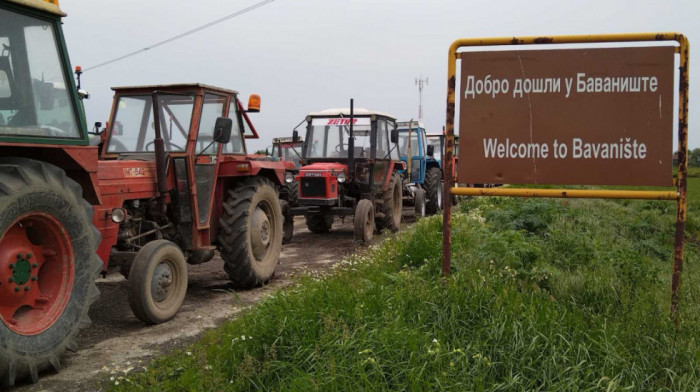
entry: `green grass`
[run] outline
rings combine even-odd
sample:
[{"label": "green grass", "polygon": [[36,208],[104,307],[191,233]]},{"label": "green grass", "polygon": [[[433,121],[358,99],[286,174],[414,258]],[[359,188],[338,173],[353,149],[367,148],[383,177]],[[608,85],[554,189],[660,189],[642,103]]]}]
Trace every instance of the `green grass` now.
[{"label": "green grass", "polygon": [[[111,389],[119,391],[301,390],[341,391],[352,390],[450,390],[459,391],[538,390],[566,391],[611,390],[698,390],[700,386],[700,349],[697,336],[700,328],[698,251],[694,242],[687,246],[680,325],[676,329],[668,316],[673,230],[675,203],[660,201],[627,201],[482,198],[463,201],[453,218],[453,274],[445,283],[440,279],[441,219],[434,216],[350,259],[329,276],[319,279],[304,278],[290,290],[282,291],[231,322],[205,334],[201,341],[182,351],[155,361],[146,372],[125,376]],[[696,231],[694,206],[699,204],[700,179],[690,182],[691,208],[688,225]]]}]

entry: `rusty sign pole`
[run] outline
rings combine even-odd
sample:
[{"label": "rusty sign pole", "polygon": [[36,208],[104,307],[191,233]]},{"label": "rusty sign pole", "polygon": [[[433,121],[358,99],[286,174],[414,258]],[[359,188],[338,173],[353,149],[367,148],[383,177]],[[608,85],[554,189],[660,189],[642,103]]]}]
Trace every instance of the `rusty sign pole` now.
[{"label": "rusty sign pole", "polygon": [[454,184],[453,171],[454,141],[455,92],[456,86],[456,58],[458,46],[456,40],[450,47],[448,55],[448,76],[445,142],[445,149],[443,159],[444,164],[443,171],[444,184],[443,195],[443,244],[442,267],[442,276],[445,277],[449,276],[451,269],[451,228],[452,206],[451,190]]},{"label": "rusty sign pole", "polygon": [[679,114],[678,137],[679,143],[677,185],[678,193],[674,250],[673,272],[671,290],[671,316],[677,326],[679,319],[679,311],[681,280],[683,268],[685,227],[687,207],[687,163],[688,113],[689,79],[689,44],[685,36],[680,35],[678,39],[680,52],[679,103]]},{"label": "rusty sign pole", "polygon": [[594,198],[639,199],[677,200],[677,209],[675,231],[673,268],[671,287],[671,318],[678,324],[678,311],[680,300],[681,276],[683,269],[684,245],[684,236],[687,206],[687,152],[688,118],[689,66],[689,42],[684,35],[677,33],[641,33],[636,34],[586,35],[574,35],[543,37],[513,37],[462,39],[454,41],[449,48],[448,57],[448,83],[446,117],[446,131],[445,172],[450,173],[453,165],[456,80],[456,61],[460,54],[458,50],[465,47],[488,46],[502,46],[544,44],[576,44],[612,42],[616,43],[633,42],[676,41],[679,45],[676,50],[680,55],[679,107],[678,145],[679,144],[677,187],[676,192],[660,191],[606,190],[532,189],[499,189],[487,190],[481,189],[452,187],[453,180],[450,175],[445,182],[445,202],[443,216],[443,241],[442,272],[443,276],[449,275],[451,262],[451,199],[450,194],[473,196],[502,196]]}]

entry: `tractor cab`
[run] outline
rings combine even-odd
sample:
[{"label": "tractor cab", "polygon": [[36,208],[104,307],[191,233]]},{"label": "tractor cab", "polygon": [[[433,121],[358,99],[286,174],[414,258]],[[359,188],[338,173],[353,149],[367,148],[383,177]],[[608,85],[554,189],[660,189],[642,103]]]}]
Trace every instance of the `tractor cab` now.
[{"label": "tractor cab", "polygon": [[[372,226],[356,228],[356,238],[368,242],[374,229],[375,212],[378,219],[378,227],[397,231],[400,223],[401,205],[401,192],[398,171],[403,168],[396,143],[398,139],[395,118],[388,114],[350,107],[352,109],[331,109],[309,114],[306,119],[307,129],[302,157],[305,163],[298,175],[299,187],[298,207],[291,209],[296,214],[305,215],[308,227],[312,232],[321,233],[330,230],[334,216],[355,215],[356,227],[360,221]],[[361,220],[356,214],[361,205]]]},{"label": "tractor cab", "polygon": [[298,137],[296,141],[293,137],[283,137],[281,138],[274,138],[273,142],[271,155],[278,158],[283,161],[293,162],[295,170],[299,170],[303,147],[303,139]]},{"label": "tractor cab", "polygon": [[406,170],[401,172],[404,183],[404,197],[415,205],[416,217],[438,213],[442,207],[442,168],[440,160],[436,159],[435,145],[429,142],[424,125],[420,122],[398,122],[399,144],[399,152],[402,160],[406,166]]},{"label": "tractor cab", "polygon": [[37,1],[3,1],[0,5],[0,143],[8,142],[17,143],[87,145],[87,138],[83,112],[74,82],[70,70],[70,66],[60,27],[60,17],[64,15],[56,5]]}]

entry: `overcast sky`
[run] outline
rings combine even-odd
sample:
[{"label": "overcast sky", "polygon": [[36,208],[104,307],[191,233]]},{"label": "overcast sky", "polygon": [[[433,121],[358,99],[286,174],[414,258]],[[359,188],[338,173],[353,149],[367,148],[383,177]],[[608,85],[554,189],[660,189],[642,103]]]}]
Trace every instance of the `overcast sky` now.
[{"label": "overcast sky", "polygon": [[[89,127],[96,121],[106,122],[111,108],[112,86],[192,82],[206,83],[239,91],[245,106],[249,94],[256,93],[262,96],[262,111],[250,117],[261,135],[261,140],[249,140],[249,150],[267,147],[273,137],[290,136],[292,130],[309,112],[334,107],[347,107],[352,96],[356,106],[391,113],[401,120],[418,117],[418,89],[414,82],[421,74],[429,80],[423,94],[424,122],[429,131],[440,131],[445,120],[447,49],[456,38],[677,31],[686,34],[692,45],[700,40],[700,0],[667,1],[490,1],[440,0],[428,1],[386,0],[277,0],[260,8],[195,34],[119,62],[86,72],[83,76],[83,86],[92,96],[85,104]],[[237,0],[223,1],[123,0],[116,2],[77,0],[60,0],[61,8],[70,15],[64,20],[64,29],[72,63],[86,68],[139,49],[255,4],[261,0]],[[691,55],[690,147],[700,147],[700,89],[696,83],[700,70],[700,57]]]}]

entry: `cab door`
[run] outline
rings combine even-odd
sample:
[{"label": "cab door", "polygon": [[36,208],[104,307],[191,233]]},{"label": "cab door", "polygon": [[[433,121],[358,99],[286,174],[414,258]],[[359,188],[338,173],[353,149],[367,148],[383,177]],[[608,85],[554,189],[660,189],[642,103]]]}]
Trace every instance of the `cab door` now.
[{"label": "cab door", "polygon": [[[195,142],[193,162],[194,166],[193,175],[194,187],[196,191],[196,205],[194,217],[198,229],[208,231],[213,201],[214,190],[216,185],[219,160],[221,149],[219,143],[213,140],[216,118],[224,116],[228,97],[224,95],[204,93],[197,137]],[[200,236],[201,245],[209,245],[207,240],[204,244],[206,236]]]}]

